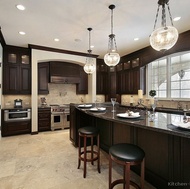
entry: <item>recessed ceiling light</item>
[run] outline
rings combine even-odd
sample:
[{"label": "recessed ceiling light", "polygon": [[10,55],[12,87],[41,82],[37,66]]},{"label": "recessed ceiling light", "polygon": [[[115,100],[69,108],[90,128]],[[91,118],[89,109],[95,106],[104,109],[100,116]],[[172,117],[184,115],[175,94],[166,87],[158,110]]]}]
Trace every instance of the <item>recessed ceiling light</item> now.
[{"label": "recessed ceiling light", "polygon": [[94,48],[94,45],[89,46],[92,48]]},{"label": "recessed ceiling light", "polygon": [[26,33],[22,31],[20,31],[19,34],[21,35],[25,35]]},{"label": "recessed ceiling light", "polygon": [[134,38],[134,41],[138,41],[140,39],[138,38]]},{"label": "recessed ceiling light", "polygon": [[21,10],[25,10],[25,7],[23,5],[19,4],[20,5],[16,5],[17,9]]},{"label": "recessed ceiling light", "polygon": [[57,38],[55,38],[54,41],[57,42],[60,40]]},{"label": "recessed ceiling light", "polygon": [[175,17],[173,20],[173,21],[177,21],[181,19],[181,17]]}]

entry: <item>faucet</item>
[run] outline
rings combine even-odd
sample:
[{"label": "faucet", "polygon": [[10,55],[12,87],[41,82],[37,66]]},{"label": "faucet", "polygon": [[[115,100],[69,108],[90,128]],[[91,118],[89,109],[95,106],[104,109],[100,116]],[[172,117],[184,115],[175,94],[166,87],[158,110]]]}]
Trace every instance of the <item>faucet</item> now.
[{"label": "faucet", "polygon": [[179,110],[183,109],[181,103],[180,105],[180,101],[178,101],[177,106],[178,111]]}]

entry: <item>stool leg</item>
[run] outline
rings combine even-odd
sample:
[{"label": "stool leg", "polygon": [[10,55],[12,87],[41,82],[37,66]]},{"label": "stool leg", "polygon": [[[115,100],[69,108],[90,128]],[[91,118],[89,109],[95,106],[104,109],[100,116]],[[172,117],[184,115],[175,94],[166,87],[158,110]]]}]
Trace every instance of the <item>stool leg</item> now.
[{"label": "stool leg", "polygon": [[[91,140],[91,159],[93,159],[93,139],[94,137],[92,135]],[[94,165],[94,161],[91,161],[91,164]]]},{"label": "stool leg", "polygon": [[101,173],[100,168],[100,140],[99,133],[97,137],[97,141],[98,155],[98,172]]},{"label": "stool leg", "polygon": [[123,169],[123,178],[124,182],[123,185],[123,189],[125,189],[126,183],[125,184],[126,172],[126,168],[125,170],[126,166],[124,164]]},{"label": "stool leg", "polygon": [[87,139],[85,135],[84,137],[84,170],[83,177],[86,178],[86,167],[87,153],[87,146],[86,141]]},{"label": "stool leg", "polygon": [[80,168],[81,162],[81,157],[80,159],[81,155],[81,147],[80,140],[80,136],[79,134],[78,145],[78,170]]},{"label": "stool leg", "polygon": [[145,161],[145,157],[141,163],[141,189],[144,189],[144,171]]},{"label": "stool leg", "polygon": [[112,162],[111,155],[109,155],[109,189],[111,189],[112,177]]},{"label": "stool leg", "polygon": [[125,179],[125,183],[124,186],[125,184],[125,189],[129,189],[130,187],[130,163],[126,163],[125,168],[125,173],[124,174],[125,176],[124,181]]}]

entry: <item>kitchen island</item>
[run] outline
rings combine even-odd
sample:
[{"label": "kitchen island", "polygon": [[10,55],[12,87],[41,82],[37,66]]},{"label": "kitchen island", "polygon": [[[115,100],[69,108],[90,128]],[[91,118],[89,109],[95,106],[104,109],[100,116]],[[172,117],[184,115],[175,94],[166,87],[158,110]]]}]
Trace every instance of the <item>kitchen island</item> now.
[{"label": "kitchen island", "polygon": [[[132,119],[121,118],[116,115],[120,113],[125,113],[129,108],[117,105],[115,113],[111,112],[113,106],[102,104],[107,110],[98,112],[94,111],[90,111],[90,108],[80,108],[75,104],[71,104],[70,109],[70,139],[75,146],[78,146],[78,128],[86,126],[92,126],[100,128],[100,137],[101,149],[107,152],[113,144],[125,142],[135,144],[142,148],[145,152],[146,156],[145,175],[145,179],[159,189],[170,188],[190,188],[190,131],[187,129],[181,129],[170,124],[175,121],[183,120],[183,116],[174,114],[156,112],[154,120],[152,122],[146,111],[133,109],[132,111],[140,111],[140,117]],[[134,171],[138,173],[139,169],[135,167]]]}]

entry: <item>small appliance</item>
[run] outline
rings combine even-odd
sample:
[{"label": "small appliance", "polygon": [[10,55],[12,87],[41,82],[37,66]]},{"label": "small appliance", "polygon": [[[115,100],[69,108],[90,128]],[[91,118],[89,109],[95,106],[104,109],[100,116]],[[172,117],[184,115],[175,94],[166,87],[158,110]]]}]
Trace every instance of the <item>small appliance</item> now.
[{"label": "small appliance", "polygon": [[22,108],[22,100],[20,99],[15,99],[14,102],[14,108]]}]

